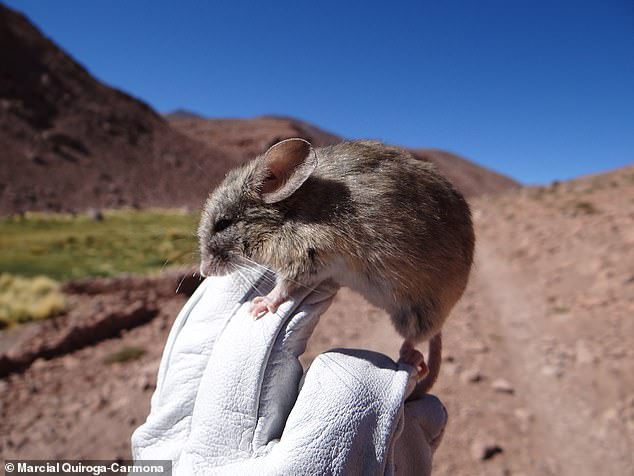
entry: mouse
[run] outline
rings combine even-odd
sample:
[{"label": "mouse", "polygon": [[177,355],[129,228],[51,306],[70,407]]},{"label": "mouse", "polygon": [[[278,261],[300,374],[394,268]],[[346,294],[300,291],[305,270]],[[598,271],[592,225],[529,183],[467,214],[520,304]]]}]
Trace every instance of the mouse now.
[{"label": "mouse", "polygon": [[[441,329],[452,309],[466,288],[474,255],[475,236],[469,206],[463,195],[427,161],[417,158],[406,150],[374,140],[346,141],[322,147],[314,147],[304,138],[289,138],[275,144],[251,161],[228,172],[223,180],[210,194],[203,207],[198,229],[202,276],[221,275],[255,267],[273,271],[276,276],[275,286],[268,295],[254,298],[250,312],[256,318],[268,312],[273,313],[299,287],[314,288],[326,279],[348,287],[387,312],[396,330],[404,340],[400,353],[413,365],[419,366],[420,380],[411,398],[420,397],[429,391],[437,379],[441,364],[442,342]],[[429,349],[427,367],[413,348],[426,341]]]}]

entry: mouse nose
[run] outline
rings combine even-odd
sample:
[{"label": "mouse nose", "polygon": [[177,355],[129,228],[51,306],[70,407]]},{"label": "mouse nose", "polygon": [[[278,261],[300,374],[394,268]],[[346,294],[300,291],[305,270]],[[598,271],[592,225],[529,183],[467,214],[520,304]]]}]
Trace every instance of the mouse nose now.
[{"label": "mouse nose", "polygon": [[201,260],[199,272],[202,277],[207,277],[213,275],[213,267],[210,259],[206,258],[204,258]]},{"label": "mouse nose", "polygon": [[203,277],[216,276],[221,276],[230,273],[230,266],[228,266],[227,260],[221,256],[215,255],[210,255],[208,256],[204,256],[201,258],[200,269],[200,273]]}]

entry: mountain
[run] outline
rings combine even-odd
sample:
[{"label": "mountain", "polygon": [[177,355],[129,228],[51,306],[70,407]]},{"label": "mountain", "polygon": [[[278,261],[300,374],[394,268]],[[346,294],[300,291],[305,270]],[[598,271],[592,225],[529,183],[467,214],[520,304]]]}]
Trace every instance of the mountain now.
[{"label": "mountain", "polygon": [[323,130],[303,121],[287,117],[265,116],[248,119],[208,119],[200,117],[184,117],[180,115],[169,115],[168,118],[171,125],[177,130],[193,139],[208,145],[212,145],[230,154],[238,155],[243,160],[249,160],[280,140],[291,137],[301,137],[306,139],[316,146],[321,146],[340,142],[342,138],[332,133]]},{"label": "mountain", "polygon": [[[318,147],[342,141],[341,137],[296,119],[284,117],[263,116],[252,119],[211,119],[169,114],[168,120],[175,128],[191,138],[215,147],[246,160],[253,157],[281,139],[291,137],[304,137]],[[411,152],[418,158],[434,163],[440,171],[468,196],[474,196],[486,193],[494,193],[519,186],[517,182],[505,176],[487,169],[449,152],[433,149],[412,149]]]},{"label": "mountain", "polygon": [[2,161],[0,172],[0,215],[33,209],[61,211],[81,210],[87,207],[152,206],[197,206],[208,191],[210,186],[234,161],[213,147],[195,142],[172,128],[165,119],[144,103],[93,78],[89,72],[48,39],[21,14],[0,5],[0,93],[0,146]]},{"label": "mountain", "polygon": [[[88,71],[45,36],[23,15],[0,4],[0,145],[2,166],[0,170],[0,215],[36,210],[76,212],[89,208],[146,207],[199,207],[211,188],[221,180],[227,169],[253,157],[280,139],[301,135],[317,146],[340,141],[340,137],[302,121],[285,117],[260,117],[252,119],[206,119],[188,110],[178,110],[164,117],[140,100],[96,80]],[[416,155],[437,164],[440,170],[468,195],[497,192],[517,185],[514,181],[446,152],[431,150],[415,150]]]},{"label": "mountain", "polygon": [[452,183],[468,197],[473,197],[482,194],[494,194],[508,189],[517,188],[519,183],[508,177],[478,165],[457,155],[444,151],[436,149],[415,149],[410,151],[417,157],[434,163],[440,172],[452,181]]},{"label": "mountain", "polygon": [[201,119],[205,118],[202,115],[187,109],[180,108],[175,110],[168,113],[164,114],[165,117],[169,119]]}]

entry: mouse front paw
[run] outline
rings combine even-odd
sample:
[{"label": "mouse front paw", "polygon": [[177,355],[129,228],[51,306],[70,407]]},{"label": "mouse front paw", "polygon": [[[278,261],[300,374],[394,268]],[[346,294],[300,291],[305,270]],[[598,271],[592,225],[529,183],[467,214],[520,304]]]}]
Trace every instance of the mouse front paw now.
[{"label": "mouse front paw", "polygon": [[289,291],[288,287],[284,281],[280,281],[266,296],[259,296],[254,298],[251,302],[250,314],[254,319],[258,319],[268,312],[275,314],[282,303],[286,302],[289,298]]},{"label": "mouse front paw", "polygon": [[252,300],[250,310],[250,314],[254,319],[258,319],[268,312],[273,314],[277,312],[279,305],[283,303],[286,299],[280,298],[273,298],[269,296],[258,296]]},{"label": "mouse front paw", "polygon": [[[258,296],[252,300],[250,310],[249,312],[254,319],[258,319],[264,315],[265,313],[270,311],[269,306],[269,301],[267,297],[263,296]],[[275,312],[274,310],[270,312]]]}]

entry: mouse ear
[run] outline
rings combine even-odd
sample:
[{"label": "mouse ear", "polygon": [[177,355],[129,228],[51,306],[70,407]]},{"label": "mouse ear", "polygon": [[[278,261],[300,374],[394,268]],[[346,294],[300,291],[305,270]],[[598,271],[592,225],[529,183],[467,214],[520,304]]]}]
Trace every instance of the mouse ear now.
[{"label": "mouse ear", "polygon": [[258,185],[264,203],[274,203],[282,200],[293,194],[306,180],[317,166],[317,157],[314,150],[308,141],[298,138],[291,138],[279,142],[268,149],[262,159],[262,168]]}]

